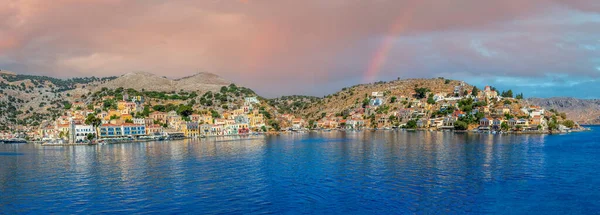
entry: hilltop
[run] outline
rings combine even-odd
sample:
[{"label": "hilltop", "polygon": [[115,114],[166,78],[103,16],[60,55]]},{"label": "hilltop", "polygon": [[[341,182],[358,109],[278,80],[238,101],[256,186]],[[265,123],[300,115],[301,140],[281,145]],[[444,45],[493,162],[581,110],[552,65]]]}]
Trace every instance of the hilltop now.
[{"label": "hilltop", "polygon": [[131,88],[140,91],[144,90],[147,91],[163,91],[167,92],[174,91],[185,91],[189,92],[194,91],[204,92],[211,91],[218,91],[223,85],[224,87],[232,83],[214,74],[208,73],[198,73],[187,77],[176,79],[170,79],[166,77],[162,77],[151,73],[143,72],[136,72],[132,73],[128,73],[115,79],[94,87],[93,90],[97,90],[103,88],[113,89],[122,88],[127,89]]}]

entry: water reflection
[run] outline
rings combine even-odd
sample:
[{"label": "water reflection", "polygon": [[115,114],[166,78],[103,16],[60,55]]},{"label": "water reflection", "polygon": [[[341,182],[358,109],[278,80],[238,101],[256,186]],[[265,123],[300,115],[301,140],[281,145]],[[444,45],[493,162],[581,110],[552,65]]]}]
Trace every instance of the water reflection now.
[{"label": "water reflection", "polygon": [[[282,135],[250,140],[224,142],[214,139],[172,141],[96,146],[60,147],[44,147],[32,144],[18,145],[0,145],[0,209],[6,213],[46,213],[50,212],[107,213],[133,213],[140,212],[183,213],[193,211],[212,213],[432,213],[498,213],[532,209],[528,202],[538,201],[542,212],[568,211],[555,205],[569,205],[598,207],[598,203],[565,200],[554,198],[559,194],[598,199],[599,175],[593,170],[599,167],[599,158],[589,151],[600,152],[597,144],[571,144],[576,136],[586,143],[599,140],[586,136],[507,135],[465,134],[430,132],[385,131],[381,132],[334,132]],[[579,187],[585,183],[598,186]],[[597,133],[587,134],[599,138]]]}]

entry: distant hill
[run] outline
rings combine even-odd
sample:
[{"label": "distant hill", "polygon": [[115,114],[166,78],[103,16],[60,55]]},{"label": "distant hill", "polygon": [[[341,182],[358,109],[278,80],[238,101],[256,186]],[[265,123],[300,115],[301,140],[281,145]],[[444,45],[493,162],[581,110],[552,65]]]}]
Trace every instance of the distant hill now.
[{"label": "distant hill", "polygon": [[581,124],[600,124],[600,99],[580,99],[568,97],[556,97],[554,98],[534,98],[526,99],[532,104],[537,105],[543,107],[547,109],[554,109],[557,111],[566,113],[568,117],[576,121]]},{"label": "distant hill", "polygon": [[95,86],[94,90],[97,90],[105,87],[111,89],[122,88],[126,89],[131,88],[140,91],[144,90],[149,91],[167,92],[184,90],[182,91],[199,91],[203,92],[210,91],[218,91],[223,85],[224,87],[232,83],[214,74],[208,73],[198,73],[194,75],[178,79],[171,79],[155,75],[155,74],[143,72],[137,72],[133,73],[129,73],[121,76],[111,81]]}]

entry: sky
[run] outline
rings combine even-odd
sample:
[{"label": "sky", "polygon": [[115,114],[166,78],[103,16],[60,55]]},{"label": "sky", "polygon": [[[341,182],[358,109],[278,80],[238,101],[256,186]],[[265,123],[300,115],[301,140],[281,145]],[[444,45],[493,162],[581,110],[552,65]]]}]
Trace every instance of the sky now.
[{"label": "sky", "polygon": [[600,98],[600,1],[595,0],[300,0],[53,0],[4,0],[0,8],[0,69],[18,73],[60,77],[109,76],[141,71],[174,78],[186,76],[199,72],[210,72],[241,85],[249,87],[266,97],[297,94],[322,96],[351,85],[404,78],[429,78],[442,77],[464,81],[479,86],[492,85],[499,89],[523,92],[526,97],[571,96],[581,98]]}]

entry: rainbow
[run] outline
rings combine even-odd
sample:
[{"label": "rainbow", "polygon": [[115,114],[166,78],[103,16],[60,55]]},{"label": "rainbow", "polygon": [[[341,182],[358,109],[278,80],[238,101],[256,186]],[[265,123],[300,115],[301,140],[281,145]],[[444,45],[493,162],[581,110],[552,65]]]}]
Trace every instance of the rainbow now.
[{"label": "rainbow", "polygon": [[385,64],[389,56],[389,51],[393,48],[395,40],[405,29],[406,25],[412,17],[412,8],[409,8],[406,13],[399,16],[389,27],[385,36],[385,37],[374,53],[370,59],[367,69],[364,76],[364,82],[369,83],[374,82],[382,68]]}]

